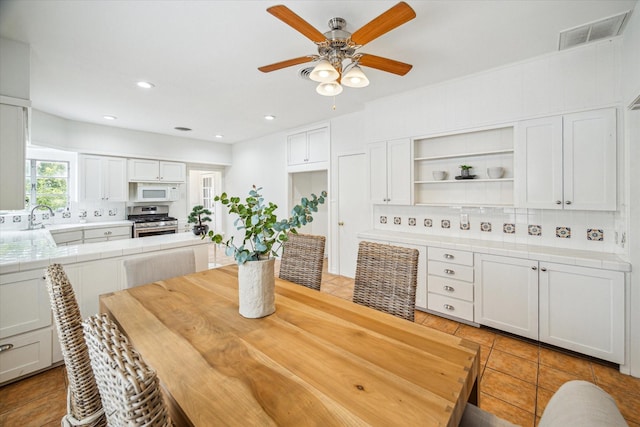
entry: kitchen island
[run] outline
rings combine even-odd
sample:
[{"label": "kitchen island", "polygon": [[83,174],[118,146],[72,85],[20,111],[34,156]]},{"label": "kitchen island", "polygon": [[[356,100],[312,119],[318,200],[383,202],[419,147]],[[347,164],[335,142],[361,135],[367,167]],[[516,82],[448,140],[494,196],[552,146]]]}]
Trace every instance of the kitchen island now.
[{"label": "kitchen island", "polygon": [[[83,318],[98,313],[99,295],[120,290],[125,288],[124,259],[151,255],[155,253],[176,251],[186,247],[192,247],[196,258],[196,271],[208,270],[208,250],[210,242],[190,233],[182,233],[57,247],[49,229],[3,231],[0,235],[0,385],[50,367],[62,361],[62,357],[52,320],[49,299],[44,278],[44,268],[53,263],[62,264],[73,286]],[[86,227],[83,224],[65,227]]]}]

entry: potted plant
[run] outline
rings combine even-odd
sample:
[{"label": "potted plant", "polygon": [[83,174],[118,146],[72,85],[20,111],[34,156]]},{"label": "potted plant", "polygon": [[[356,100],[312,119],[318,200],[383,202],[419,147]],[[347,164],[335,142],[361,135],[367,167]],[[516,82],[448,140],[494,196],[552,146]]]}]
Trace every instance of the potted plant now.
[{"label": "potted plant", "polygon": [[472,166],[466,165],[462,164],[464,165],[460,165],[461,172],[461,176],[464,178],[468,178],[470,173],[469,171],[474,167]]},{"label": "potted plant", "polygon": [[313,221],[313,213],[318,211],[318,204],[323,204],[327,195],[326,191],[322,191],[319,197],[313,194],[308,198],[304,196],[292,210],[290,218],[278,219],[275,212],[278,206],[271,202],[266,202],[260,192],[263,188],[254,185],[243,202],[240,197],[229,197],[225,192],[213,199],[227,207],[230,214],[236,214],[237,218],[234,223],[236,229],[244,233],[242,242],[235,242],[233,236],[223,241],[223,235],[210,230],[207,235],[214,242],[218,244],[222,243],[226,246],[225,255],[234,257],[238,264],[239,300],[239,313],[245,317],[252,318],[263,317],[275,312],[274,295],[274,262],[282,243],[286,241],[289,233],[297,233],[297,229]]},{"label": "potted plant", "polygon": [[193,233],[196,235],[201,235],[204,237],[209,229],[209,226],[203,222],[210,222],[211,218],[207,215],[212,215],[212,212],[201,205],[195,205],[188,217],[188,223],[196,224],[193,228]]}]

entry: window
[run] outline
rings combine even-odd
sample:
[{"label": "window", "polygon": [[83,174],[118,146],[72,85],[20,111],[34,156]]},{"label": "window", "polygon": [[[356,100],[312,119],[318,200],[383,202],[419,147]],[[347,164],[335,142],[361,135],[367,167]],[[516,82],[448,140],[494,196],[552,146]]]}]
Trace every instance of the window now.
[{"label": "window", "polygon": [[31,159],[27,159],[25,168],[26,174],[25,184],[26,206],[28,210],[39,204],[49,206],[55,211],[60,211],[65,209],[69,204],[69,162],[63,161],[55,161]]}]

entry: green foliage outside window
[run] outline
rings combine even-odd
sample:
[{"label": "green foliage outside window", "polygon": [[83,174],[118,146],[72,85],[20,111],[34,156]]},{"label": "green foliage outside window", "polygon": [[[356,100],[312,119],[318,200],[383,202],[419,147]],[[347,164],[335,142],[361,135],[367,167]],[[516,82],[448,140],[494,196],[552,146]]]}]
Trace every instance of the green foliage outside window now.
[{"label": "green foliage outside window", "polygon": [[68,162],[39,160],[32,159],[27,161],[26,169],[27,173],[25,183],[26,207],[30,208],[39,204],[50,206],[55,211],[59,211],[63,210],[68,206],[69,196],[69,177]]}]

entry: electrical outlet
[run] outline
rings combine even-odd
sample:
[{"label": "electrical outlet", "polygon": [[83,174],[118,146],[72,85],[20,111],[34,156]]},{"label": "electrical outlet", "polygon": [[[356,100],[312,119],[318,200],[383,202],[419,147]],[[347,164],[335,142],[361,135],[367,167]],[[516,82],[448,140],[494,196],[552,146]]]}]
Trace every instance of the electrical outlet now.
[{"label": "electrical outlet", "polygon": [[469,221],[468,214],[464,213],[461,213],[460,216],[460,223],[463,225],[467,225]]}]

